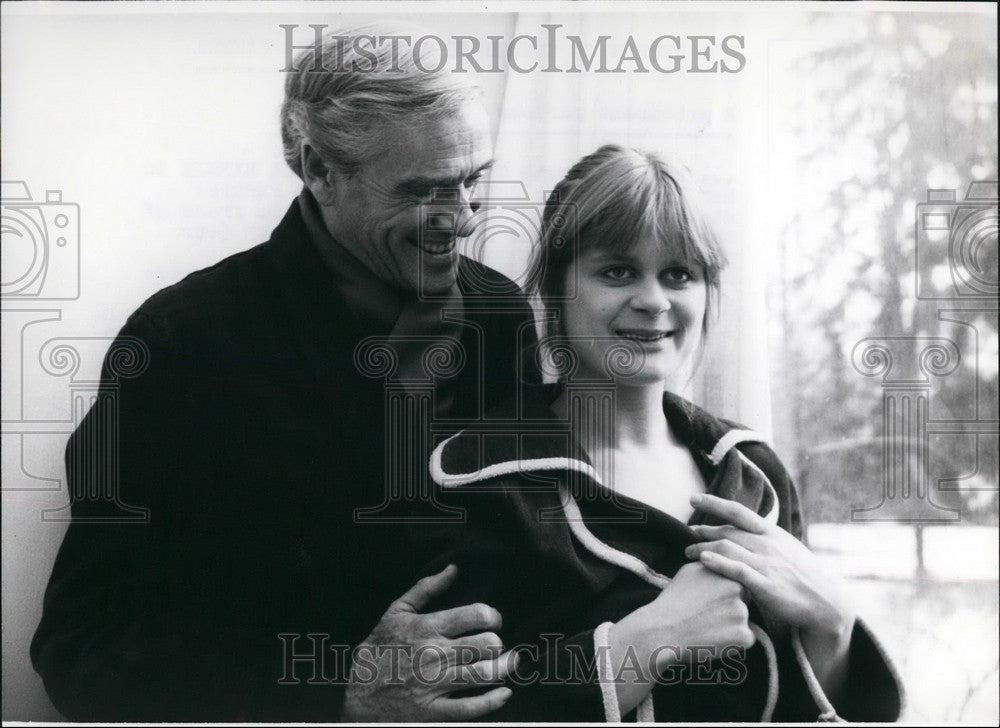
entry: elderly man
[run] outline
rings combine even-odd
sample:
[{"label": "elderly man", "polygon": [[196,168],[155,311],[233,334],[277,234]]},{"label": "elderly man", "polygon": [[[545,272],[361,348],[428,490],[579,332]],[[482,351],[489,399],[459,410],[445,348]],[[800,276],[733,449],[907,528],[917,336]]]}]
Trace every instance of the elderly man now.
[{"label": "elderly man", "polygon": [[[478,717],[499,708],[511,692],[494,684],[514,666],[509,654],[499,655],[499,613],[481,604],[434,612],[432,601],[456,576],[452,567],[415,585],[399,521],[450,516],[416,497],[392,498],[390,485],[422,473],[431,439],[424,420],[386,423],[387,399],[459,426],[516,390],[519,351],[532,343],[531,311],[517,287],[503,276],[456,253],[456,239],[470,235],[478,222],[469,192],[492,163],[488,119],[474,89],[427,58],[416,65],[407,44],[379,42],[384,30],[342,33],[301,54],[287,79],[281,124],[285,158],[305,186],[268,241],[194,274],[148,299],[128,320],[119,337],[148,349],[149,367],[141,376],[116,383],[117,410],[92,409],[66,446],[71,493],[105,492],[114,483],[118,502],[148,509],[148,523],[117,523],[115,502],[79,498],[51,577],[31,655],[56,707],[72,720],[440,720]],[[392,372],[371,364],[381,356],[394,360]],[[114,365],[108,358],[103,372],[110,393]]]}]

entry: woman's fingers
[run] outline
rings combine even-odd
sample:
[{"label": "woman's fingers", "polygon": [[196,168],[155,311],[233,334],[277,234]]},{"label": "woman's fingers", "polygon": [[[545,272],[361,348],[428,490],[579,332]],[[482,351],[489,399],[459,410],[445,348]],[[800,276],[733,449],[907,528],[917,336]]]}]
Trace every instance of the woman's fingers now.
[{"label": "woman's fingers", "polygon": [[769,524],[759,515],[740,503],[708,494],[697,494],[690,499],[691,505],[702,512],[713,515],[726,522],[751,533],[762,534],[768,530]]},{"label": "woman's fingers", "polygon": [[714,541],[726,539],[739,544],[748,549],[754,550],[754,541],[759,535],[748,532],[735,526],[728,525],[720,526],[695,525],[690,527],[701,541]]},{"label": "woman's fingers", "polygon": [[711,552],[735,561],[742,562],[759,573],[763,572],[765,567],[764,560],[759,556],[738,543],[727,539],[708,541],[688,546],[685,550],[685,555],[692,559],[701,559],[702,553]]},{"label": "woman's fingers", "polygon": [[713,572],[744,585],[752,594],[765,591],[768,581],[757,571],[745,562],[726,556],[711,550],[704,550],[699,555],[700,561],[704,566]]}]

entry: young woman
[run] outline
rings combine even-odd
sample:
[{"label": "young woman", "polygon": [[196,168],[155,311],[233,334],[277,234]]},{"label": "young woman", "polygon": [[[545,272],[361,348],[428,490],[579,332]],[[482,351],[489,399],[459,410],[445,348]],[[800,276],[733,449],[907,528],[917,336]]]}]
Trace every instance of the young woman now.
[{"label": "young woman", "polygon": [[837,581],[801,542],[802,522],[795,487],[776,456],[756,433],[712,416],[677,396],[699,363],[724,263],[724,254],[678,170],[654,156],[607,145],[577,163],[555,189],[545,210],[536,264],[536,290],[545,309],[547,361],[560,363],[557,384],[534,389],[436,447],[429,466],[442,503],[464,509],[462,524],[420,528],[415,537],[431,572],[451,563],[459,570],[446,599],[455,605],[478,601],[494,606],[503,616],[502,643],[520,654],[517,670],[506,678],[512,697],[488,720],[621,720],[634,714],[640,721],[896,720],[902,707],[902,689],[888,658],[855,613]]}]

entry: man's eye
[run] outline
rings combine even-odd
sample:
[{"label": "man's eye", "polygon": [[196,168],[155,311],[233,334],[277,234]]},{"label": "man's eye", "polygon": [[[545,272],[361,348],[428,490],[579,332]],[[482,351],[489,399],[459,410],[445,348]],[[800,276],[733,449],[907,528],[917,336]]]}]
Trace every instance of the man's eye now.
[{"label": "man's eye", "polygon": [[482,174],[472,177],[468,178],[464,183],[465,189],[470,189],[480,182],[482,178]]},{"label": "man's eye", "polygon": [[405,188],[404,193],[411,198],[423,201],[430,201],[435,195],[436,191],[432,188],[416,187]]},{"label": "man's eye", "polygon": [[622,266],[611,266],[601,271],[601,276],[609,280],[616,281],[621,281],[629,279],[632,274],[631,269],[626,266]]},{"label": "man's eye", "polygon": [[455,203],[461,199],[461,193],[457,187],[449,186],[439,186],[430,191],[429,194],[435,202],[446,203]]}]

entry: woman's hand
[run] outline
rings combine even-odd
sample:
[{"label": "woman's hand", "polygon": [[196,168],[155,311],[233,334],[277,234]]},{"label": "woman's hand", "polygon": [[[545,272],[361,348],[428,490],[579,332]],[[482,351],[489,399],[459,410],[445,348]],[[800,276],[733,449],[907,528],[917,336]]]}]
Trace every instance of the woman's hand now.
[{"label": "woman's hand", "polygon": [[670,664],[695,661],[699,656],[690,654],[689,647],[712,648],[716,655],[729,646],[747,648],[753,645],[755,638],[749,627],[748,612],[743,589],[737,582],[717,575],[700,564],[692,563],[681,567],[671,581],[654,600],[631,613],[612,626],[610,635],[612,643],[639,646],[651,659],[642,661],[661,672]]},{"label": "woman's hand", "polygon": [[839,577],[825,569],[813,553],[795,537],[778,526],[767,523],[762,517],[739,503],[707,494],[692,497],[693,507],[728,523],[722,526],[694,526],[693,530],[704,541],[688,547],[685,552],[689,558],[696,558],[707,568],[744,586],[767,616],[799,629],[804,650],[820,682],[828,694],[835,695],[844,679],[851,636],[856,618]]},{"label": "woman's hand", "polygon": [[718,575],[699,564],[686,564],[679,569],[669,585],[664,588],[656,599],[645,607],[656,625],[659,646],[667,646],[671,650],[663,651],[657,656],[657,668],[661,671],[672,662],[692,663],[699,657],[689,654],[688,645],[712,649],[716,659],[724,649],[731,647],[748,648],[754,644],[755,638],[749,627],[745,590],[736,582]]},{"label": "woman's hand", "polygon": [[767,523],[763,518],[739,503],[707,494],[693,497],[691,502],[695,508],[726,522],[724,526],[694,526],[693,530],[704,541],[686,548],[688,558],[697,559],[709,570],[743,584],[766,615],[811,634],[835,636],[851,633],[855,618],[838,577],[824,568],[815,555],[801,542],[779,526]]},{"label": "woman's hand", "polygon": [[[696,562],[681,567],[672,580],[653,601],[637,609],[613,625],[609,631],[610,655],[613,674],[623,676],[616,684],[619,705],[623,715],[639,704],[652,688],[658,677],[674,665],[695,663],[707,659],[702,650],[710,650],[710,658],[717,659],[728,648],[750,648],[756,639],[750,628],[743,587],[734,581],[715,574]],[[624,667],[631,654],[632,660]]]}]

